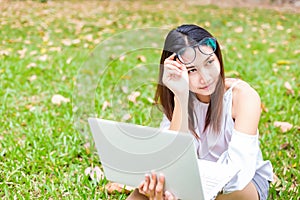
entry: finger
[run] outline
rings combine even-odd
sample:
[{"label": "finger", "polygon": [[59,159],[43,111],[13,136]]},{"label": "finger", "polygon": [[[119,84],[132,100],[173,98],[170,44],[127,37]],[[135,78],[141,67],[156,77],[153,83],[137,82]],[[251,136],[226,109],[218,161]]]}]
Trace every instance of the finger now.
[{"label": "finger", "polygon": [[139,189],[143,189],[144,183],[146,182],[142,181],[139,185],[138,187]]},{"label": "finger", "polygon": [[139,193],[144,194],[143,187],[144,187],[145,181],[142,181],[138,187]]},{"label": "finger", "polygon": [[178,68],[183,70],[184,69],[186,68],[185,65],[184,65],[180,62],[172,60],[165,60],[164,63],[164,65],[168,65],[166,64],[172,65],[178,67]]},{"label": "finger", "polygon": [[165,72],[163,73],[170,73],[168,72],[172,70],[179,74],[182,74],[183,71],[186,71],[186,67],[182,67],[184,68],[176,66],[175,66],[171,64],[167,64],[166,66],[165,64],[165,71],[164,69]]},{"label": "finger", "polygon": [[174,53],[166,59],[164,60],[164,64],[169,63],[178,64],[178,68],[179,67],[183,69],[185,68],[185,65],[180,61],[176,55],[178,54]]},{"label": "finger", "polygon": [[148,193],[149,185],[150,181],[150,177],[149,174],[146,174],[145,177],[145,182],[143,188],[143,190],[145,194]]},{"label": "finger", "polygon": [[156,173],[152,172],[151,176],[151,180],[149,185],[150,195],[152,197],[154,197],[155,193],[155,189],[157,181],[157,178]]},{"label": "finger", "polygon": [[170,70],[166,71],[165,76],[173,76],[171,75],[181,76],[182,72],[179,71],[175,69],[168,69]]},{"label": "finger", "polygon": [[156,191],[156,196],[159,198],[157,199],[162,199],[163,195],[163,190],[164,186],[165,178],[163,174],[160,174],[158,179],[158,183],[157,183],[155,191]]},{"label": "finger", "polygon": [[183,69],[181,65],[178,63],[168,63],[164,65],[164,68],[167,69],[178,69],[176,70],[181,71]]},{"label": "finger", "polygon": [[174,60],[174,59],[176,55],[176,53],[174,53],[166,59],[170,60]]}]

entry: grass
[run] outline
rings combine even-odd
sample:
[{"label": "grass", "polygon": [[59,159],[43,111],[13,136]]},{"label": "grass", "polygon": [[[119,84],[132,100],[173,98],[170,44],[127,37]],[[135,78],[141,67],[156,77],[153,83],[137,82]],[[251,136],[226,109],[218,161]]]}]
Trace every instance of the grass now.
[{"label": "grass", "polygon": [[[0,198],[5,199],[125,199],[127,194],[117,193],[109,196],[105,187],[108,181],[104,179],[96,182],[83,173],[87,167],[101,166],[92,142],[81,133],[89,134],[88,130],[81,129],[74,125],[78,117],[84,119],[86,110],[75,106],[83,101],[82,96],[76,89],[86,75],[93,75],[95,69],[84,70],[91,58],[91,53],[101,54],[101,43],[117,34],[139,28],[156,27],[173,28],[183,23],[195,23],[206,28],[214,34],[222,45],[225,65],[227,75],[242,78],[251,84],[260,94],[263,105],[263,111],[259,127],[262,153],[264,157],[272,162],[278,181],[271,186],[269,199],[299,199],[300,188],[299,157],[300,136],[299,131],[299,76],[300,32],[299,14],[265,9],[223,8],[193,4],[185,4],[180,1],[169,3],[165,1],[68,1],[60,2],[52,1],[44,4],[38,2],[15,1],[0,3],[0,30],[1,34],[0,59],[0,95],[1,99],[0,116]],[[94,106],[90,110],[95,116],[152,126],[157,126],[161,117],[152,104],[157,73],[154,63],[158,63],[160,49],[135,49],[123,56],[111,54],[109,68],[99,76],[94,94],[86,97],[87,102]],[[274,126],[275,121],[288,122],[294,126],[285,132]],[[70,100],[59,105],[52,103],[51,99],[57,93]],[[129,94],[135,94],[136,99],[128,100]],[[286,83],[290,84],[291,88],[287,87]],[[158,43],[158,48],[163,44]]]}]

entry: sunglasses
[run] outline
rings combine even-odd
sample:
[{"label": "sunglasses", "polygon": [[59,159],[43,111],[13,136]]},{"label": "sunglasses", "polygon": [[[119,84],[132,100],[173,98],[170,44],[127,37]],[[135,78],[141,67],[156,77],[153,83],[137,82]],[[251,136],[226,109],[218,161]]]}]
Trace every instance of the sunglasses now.
[{"label": "sunglasses", "polygon": [[195,60],[196,56],[196,46],[202,54],[206,55],[210,55],[214,53],[217,47],[216,39],[211,37],[205,37],[205,38],[201,40],[201,41],[194,45],[185,47],[179,50],[176,54],[174,60],[178,59],[181,63],[185,64],[189,64],[193,62]]}]

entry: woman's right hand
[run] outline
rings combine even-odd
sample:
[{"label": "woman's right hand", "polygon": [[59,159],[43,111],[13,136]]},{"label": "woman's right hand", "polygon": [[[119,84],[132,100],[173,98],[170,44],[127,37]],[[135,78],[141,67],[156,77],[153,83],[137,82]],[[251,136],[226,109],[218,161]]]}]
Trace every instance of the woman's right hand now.
[{"label": "woman's right hand", "polygon": [[174,60],[176,54],[174,53],[164,61],[164,71],[162,79],[163,83],[164,84],[173,92],[175,96],[179,97],[185,97],[188,95],[189,91],[189,82],[188,73],[185,65],[178,62]]},{"label": "woman's right hand", "polygon": [[139,193],[145,195],[150,200],[177,200],[177,198],[171,193],[167,191],[164,191],[164,187],[165,179],[164,175],[160,174],[158,177],[156,174],[157,173],[152,172],[150,178],[150,175],[145,175],[145,179],[139,186]]}]

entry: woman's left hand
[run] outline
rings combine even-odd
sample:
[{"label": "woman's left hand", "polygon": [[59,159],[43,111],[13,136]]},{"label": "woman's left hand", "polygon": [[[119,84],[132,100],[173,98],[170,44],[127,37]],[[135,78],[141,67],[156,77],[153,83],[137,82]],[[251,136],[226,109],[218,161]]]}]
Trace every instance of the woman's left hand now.
[{"label": "woman's left hand", "polygon": [[139,186],[139,193],[140,193],[148,197],[149,199],[150,200],[175,200],[177,199],[174,195],[167,191],[164,192],[164,185],[165,179],[164,175],[161,174],[157,177],[156,173],[152,172],[151,175],[151,179],[149,174],[145,175],[145,179]]}]

